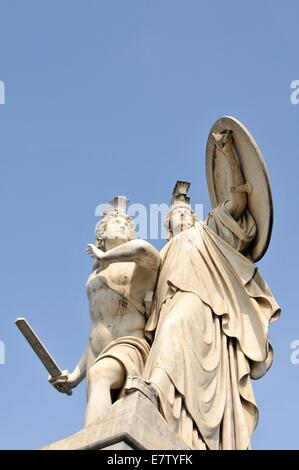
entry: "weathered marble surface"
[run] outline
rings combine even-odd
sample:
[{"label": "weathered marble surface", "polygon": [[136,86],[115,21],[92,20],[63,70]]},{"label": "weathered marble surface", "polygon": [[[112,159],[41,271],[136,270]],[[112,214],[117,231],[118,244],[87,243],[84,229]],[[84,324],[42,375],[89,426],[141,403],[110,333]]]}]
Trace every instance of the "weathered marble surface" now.
[{"label": "weathered marble surface", "polygon": [[[222,129],[220,133],[213,133],[213,151],[211,155],[222,163],[220,173],[211,175],[217,183],[219,203],[210,213],[205,221],[196,221],[187,196],[187,182],[177,182],[173,195],[172,204],[167,221],[169,242],[161,251],[161,264],[155,293],[154,308],[147,324],[148,331],[152,331],[154,339],[142,376],[153,384],[159,395],[161,412],[173,430],[191,449],[230,450],[244,450],[250,448],[251,437],[258,421],[258,411],[251,380],[261,378],[272,364],[272,349],[268,335],[269,324],[279,316],[280,309],[267,285],[252,261],[253,253],[250,248],[260,230],[260,220],[255,220],[250,210],[249,200],[261,178],[255,178],[254,170],[260,168],[252,164],[253,172],[249,174],[251,181],[245,180],[234,145],[234,132],[230,129]],[[258,251],[253,252],[257,258],[262,254],[267,242],[265,237]],[[246,156],[254,158],[254,152]],[[267,204],[267,200],[260,203]]]},{"label": "weathered marble surface", "polygon": [[149,314],[152,295],[156,282],[160,261],[159,252],[148,242],[135,238],[133,219],[127,216],[123,206],[124,198],[116,197],[109,203],[107,211],[97,227],[97,246],[89,244],[86,251],[96,260],[93,269],[87,281],[87,286],[91,324],[86,347],[81,358],[72,373],[65,372],[60,376],[49,379],[58,392],[67,393],[86,377],[88,401],[85,422],[85,426],[90,426],[109,409],[113,401],[122,396],[128,374],[141,376],[150,347],[145,332],[146,321]]},{"label": "weathered marble surface", "polygon": [[123,198],[115,198],[98,228],[96,245],[88,244],[87,252],[96,260],[87,284],[91,323],[91,328],[86,348],[74,371],[50,379],[51,384],[60,392],[67,393],[86,377],[87,381],[88,403],[84,429],[74,435],[47,446],[42,449],[212,449],[250,449],[251,436],[258,421],[258,410],[251,381],[263,376],[272,364],[272,349],[268,335],[269,323],[279,317],[280,309],[254,263],[265,253],[270,239],[272,224],[272,197],[266,168],[258,147],[248,132],[238,121],[225,117],[215,123],[209,136],[207,150],[207,177],[213,208],[205,221],[197,221],[187,194],[190,183],[179,180],[174,189],[171,208],[166,219],[169,241],[159,254],[148,242],[134,239],[133,221],[125,214]]},{"label": "weathered marble surface", "polygon": [[127,450],[134,449],[161,450],[165,449],[172,450],[185,450],[189,448],[170,430],[168,425],[157,409],[153,404],[144,394],[139,391],[134,391],[116,402],[111,407],[103,417],[98,424],[87,427],[75,434],[49,445],[44,446],[41,450],[89,450],[93,449],[112,450]]}]

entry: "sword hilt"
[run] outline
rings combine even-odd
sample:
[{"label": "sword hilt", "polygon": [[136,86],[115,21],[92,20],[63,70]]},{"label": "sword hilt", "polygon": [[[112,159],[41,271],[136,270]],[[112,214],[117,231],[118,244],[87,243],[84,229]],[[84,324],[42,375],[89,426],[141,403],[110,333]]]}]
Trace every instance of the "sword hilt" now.
[{"label": "sword hilt", "polygon": [[59,379],[61,379],[66,378],[69,372],[66,370],[64,371],[60,371],[62,372],[58,375],[54,377],[50,375],[48,379],[48,381],[55,389],[61,393],[64,393],[70,396],[74,393],[73,392],[71,388],[69,388],[69,384],[67,382],[63,382],[56,384],[54,383]]}]

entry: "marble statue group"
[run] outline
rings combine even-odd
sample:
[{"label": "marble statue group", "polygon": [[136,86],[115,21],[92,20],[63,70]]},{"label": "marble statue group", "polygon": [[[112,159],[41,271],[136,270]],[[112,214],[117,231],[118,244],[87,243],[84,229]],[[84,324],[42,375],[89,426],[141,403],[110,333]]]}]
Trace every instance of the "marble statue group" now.
[{"label": "marble statue group", "polygon": [[93,258],[93,267],[86,286],[91,320],[86,347],[73,371],[48,379],[59,392],[68,393],[85,378],[87,383],[87,404],[85,427],[93,426],[106,414],[116,401],[125,396],[128,378],[138,378],[155,393],[159,411],[173,432],[191,449],[249,449],[252,435],[258,421],[258,409],[251,380],[261,378],[271,366],[273,353],[268,334],[269,323],[279,317],[279,307],[255,264],[266,252],[270,240],[272,225],[272,199],[268,175],[263,158],[254,140],[244,126],[234,118],[226,117],[217,120],[209,134],[206,158],[207,180],[212,206],[205,220],[200,221],[192,210],[188,193],[190,182],[178,181],[173,192],[170,209],[165,222],[169,240],[159,253],[149,242],[136,238],[133,221],[125,212],[126,201],[121,197],[113,198],[97,227],[95,244],[87,245],[87,253]]}]

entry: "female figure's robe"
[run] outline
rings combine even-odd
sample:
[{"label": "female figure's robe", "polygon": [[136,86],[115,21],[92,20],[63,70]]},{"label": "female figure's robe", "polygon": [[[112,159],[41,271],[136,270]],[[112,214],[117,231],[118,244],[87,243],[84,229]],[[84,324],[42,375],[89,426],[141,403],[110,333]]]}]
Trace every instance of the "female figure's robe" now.
[{"label": "female figure's robe", "polygon": [[255,223],[247,209],[236,222],[229,213],[224,203],[211,212],[206,222],[196,222],[195,226],[182,232],[171,240],[161,251],[162,260],[153,310],[146,327],[148,336],[154,339],[144,370],[143,377],[152,381],[159,394],[161,412],[171,427],[191,449],[246,449],[250,447],[250,438],[258,420],[258,411],[250,379],[258,379],[268,370],[272,361],[272,349],[268,339],[268,327],[270,322],[278,317],[280,310],[268,287],[253,263],[241,253],[245,251],[256,232]]}]

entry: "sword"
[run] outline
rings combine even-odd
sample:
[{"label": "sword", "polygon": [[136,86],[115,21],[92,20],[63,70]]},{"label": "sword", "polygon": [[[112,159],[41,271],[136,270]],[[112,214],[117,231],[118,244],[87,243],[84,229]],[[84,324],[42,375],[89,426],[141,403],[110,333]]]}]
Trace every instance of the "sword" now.
[{"label": "sword", "polygon": [[[34,331],[28,323],[25,318],[17,318],[15,322],[16,325],[23,335],[48,372],[53,379],[57,378],[59,376],[63,375],[61,370],[50,354],[47,350]],[[66,392],[68,396],[72,395],[72,391],[71,388]]]}]

